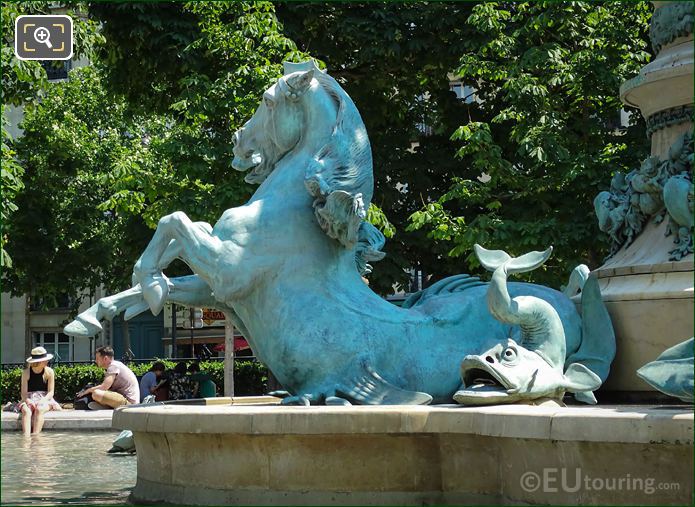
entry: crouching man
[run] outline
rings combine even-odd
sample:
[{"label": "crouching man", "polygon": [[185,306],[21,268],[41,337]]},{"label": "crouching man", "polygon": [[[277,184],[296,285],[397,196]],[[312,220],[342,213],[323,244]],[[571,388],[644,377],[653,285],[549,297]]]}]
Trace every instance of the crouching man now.
[{"label": "crouching man", "polygon": [[95,361],[98,366],[106,370],[104,379],[101,384],[84,390],[77,395],[77,398],[91,394],[94,401],[89,403],[89,408],[93,410],[106,409],[112,409],[129,404],[138,403],[140,398],[139,385],[136,376],[126,365],[114,359],[114,350],[108,346],[101,346],[96,349]]}]

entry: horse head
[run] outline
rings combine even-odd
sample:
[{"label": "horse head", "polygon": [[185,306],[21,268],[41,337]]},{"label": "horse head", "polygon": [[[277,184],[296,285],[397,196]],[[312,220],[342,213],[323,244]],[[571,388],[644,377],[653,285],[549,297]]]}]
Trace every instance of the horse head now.
[{"label": "horse head", "polygon": [[373,194],[373,183],[371,150],[365,127],[354,103],[336,81],[310,61],[302,63],[285,63],[285,75],[264,92],[262,101],[252,118],[234,134],[233,167],[241,171],[250,171],[245,180],[250,183],[261,184],[288,154],[303,152],[308,156],[297,161],[304,173],[304,185],[311,196],[317,221],[324,232],[348,249],[358,246],[360,252],[370,250],[371,260],[377,260],[379,247],[383,244],[383,236],[364,220]]},{"label": "horse head", "polygon": [[250,183],[261,184],[274,168],[275,164],[294,148],[302,137],[303,129],[306,124],[307,107],[303,97],[316,82],[313,78],[315,70],[311,68],[290,73],[281,78],[272,86],[264,92],[261,104],[251,119],[233,135],[233,150],[234,156],[232,167],[240,171],[250,171],[245,180]]}]

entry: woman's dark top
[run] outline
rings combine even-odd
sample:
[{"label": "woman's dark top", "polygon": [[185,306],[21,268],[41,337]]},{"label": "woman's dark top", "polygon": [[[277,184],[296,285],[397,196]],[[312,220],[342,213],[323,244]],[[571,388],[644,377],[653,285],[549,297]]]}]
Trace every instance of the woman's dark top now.
[{"label": "woman's dark top", "polygon": [[189,376],[180,374],[176,372],[171,372],[168,377],[169,383],[169,400],[180,400],[192,398],[192,392],[193,388],[191,380]]},{"label": "woman's dark top", "polygon": [[36,373],[29,367],[29,377],[28,384],[27,388],[28,392],[41,391],[48,392],[48,383],[43,380],[44,369],[40,373]]}]

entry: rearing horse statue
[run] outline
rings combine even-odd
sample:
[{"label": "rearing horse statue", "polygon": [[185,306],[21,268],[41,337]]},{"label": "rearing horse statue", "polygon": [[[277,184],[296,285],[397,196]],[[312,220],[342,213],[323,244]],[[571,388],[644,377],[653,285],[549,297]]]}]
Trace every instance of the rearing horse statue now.
[{"label": "rearing horse statue", "polygon": [[[353,102],[335,80],[310,62],[285,65],[285,75],[266,91],[255,115],[234,134],[234,169],[248,172],[245,181],[261,185],[245,205],[226,210],[215,225],[192,221],[181,211],[161,218],[153,238],[134,267],[133,288],[100,300],[65,328],[66,334],[90,336],[101,330],[100,320],[125,311],[126,320],[149,309],[157,315],[166,302],[221,309],[245,336],[258,359],[267,365],[288,392],[284,404],[378,404],[449,403],[462,384],[458,369],[463,358],[515,337],[520,343],[518,327],[496,320],[486,305],[487,284],[466,274],[447,278],[410,297],[401,309],[373,293],[361,278],[372,262],[382,258],[383,235],[364,219],[373,194],[371,146],[364,125]],[[564,328],[568,364],[582,362],[605,381],[611,359],[595,360],[602,337],[583,336],[581,319],[570,299],[558,291],[530,284],[509,283],[509,294],[543,299],[557,312]],[[169,279],[162,272],[176,257],[186,262],[195,275]]]}]

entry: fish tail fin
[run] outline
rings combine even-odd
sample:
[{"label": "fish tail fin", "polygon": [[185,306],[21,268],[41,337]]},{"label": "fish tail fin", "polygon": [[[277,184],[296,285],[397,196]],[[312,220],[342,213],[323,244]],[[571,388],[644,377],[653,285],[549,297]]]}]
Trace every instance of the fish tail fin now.
[{"label": "fish tail fin", "polygon": [[475,243],[474,248],[475,252],[483,267],[490,271],[494,271],[500,267],[504,266],[508,274],[521,273],[531,271],[541,266],[551,255],[553,250],[552,246],[544,251],[536,251],[530,252],[515,258],[510,256],[505,252],[501,250],[488,250]]},{"label": "fish tail fin", "polygon": [[[582,316],[582,339],[578,350],[572,354],[566,359],[565,366],[567,367],[573,363],[578,363],[585,366],[599,377],[602,383],[607,379],[611,364],[615,356],[616,348],[615,334],[609,313],[602,299],[598,281],[595,276],[589,276],[583,285],[581,294]],[[580,401],[591,402],[592,393],[584,393],[576,398]]]}]

